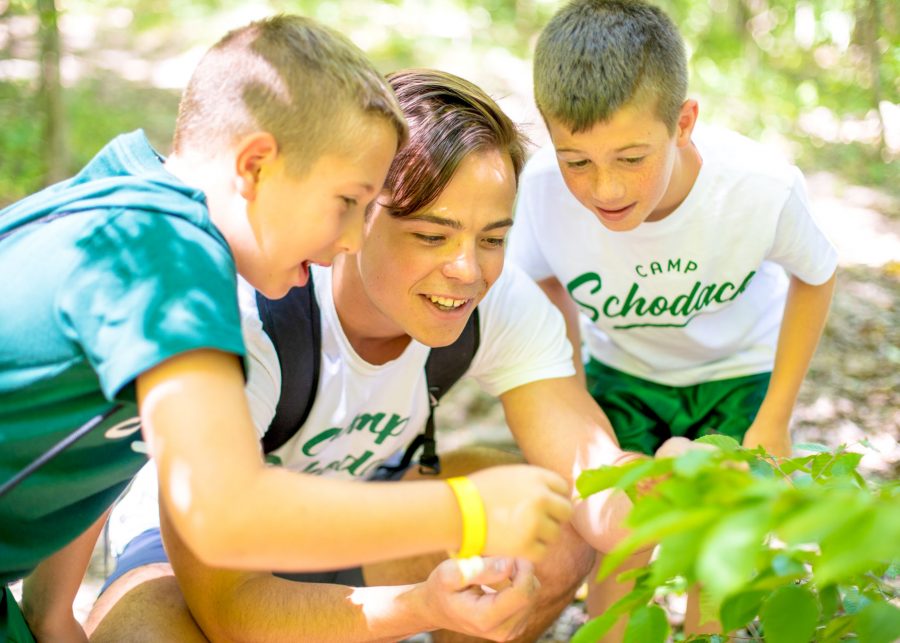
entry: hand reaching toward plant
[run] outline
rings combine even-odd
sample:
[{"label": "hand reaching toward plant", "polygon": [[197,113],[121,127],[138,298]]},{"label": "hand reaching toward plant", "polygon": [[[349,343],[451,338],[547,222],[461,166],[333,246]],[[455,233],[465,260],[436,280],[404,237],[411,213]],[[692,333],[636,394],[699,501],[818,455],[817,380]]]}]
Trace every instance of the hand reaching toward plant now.
[{"label": "hand reaching toward plant", "polygon": [[537,563],[542,559],[548,547],[559,538],[562,525],[568,521],[572,513],[569,487],[562,477],[552,471],[529,465],[509,465],[477,471],[469,476],[481,495],[487,523],[487,529],[484,553],[497,555],[518,556]]}]

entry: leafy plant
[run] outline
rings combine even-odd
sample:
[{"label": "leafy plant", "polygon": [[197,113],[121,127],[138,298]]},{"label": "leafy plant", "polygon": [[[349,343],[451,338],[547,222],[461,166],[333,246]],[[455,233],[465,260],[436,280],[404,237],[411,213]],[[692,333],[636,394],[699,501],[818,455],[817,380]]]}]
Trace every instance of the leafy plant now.
[{"label": "leafy plant", "polygon": [[[724,632],[746,631],[739,639],[775,643],[831,642],[853,640],[862,643],[890,643],[900,638],[900,610],[897,606],[900,550],[900,495],[896,481],[878,484],[864,480],[857,470],[862,455],[841,447],[833,451],[819,444],[796,445],[807,454],[791,458],[775,458],[761,449],[747,450],[730,438],[716,435],[698,439],[717,448],[690,451],[674,459],[643,460],[584,472],[576,482],[582,498],[611,487],[625,491],[635,504],[627,522],[632,532],[605,558],[599,576],[607,576],[634,552],[658,542],[655,558],[647,566],[619,576],[635,578],[634,589],[599,617],[585,624],[574,637],[575,643],[595,642],[624,615],[630,615],[625,637],[626,643],[663,643],[670,629],[663,610],[652,599],[683,592],[698,582],[701,589],[701,616],[719,620]],[[726,641],[724,634],[691,638],[696,641]],[[658,481],[646,493],[649,481]]]}]

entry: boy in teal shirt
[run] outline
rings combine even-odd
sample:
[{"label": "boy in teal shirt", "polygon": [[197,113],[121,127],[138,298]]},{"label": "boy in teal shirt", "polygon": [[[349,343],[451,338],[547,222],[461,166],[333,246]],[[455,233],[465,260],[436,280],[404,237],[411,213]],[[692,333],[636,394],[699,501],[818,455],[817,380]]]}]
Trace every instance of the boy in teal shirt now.
[{"label": "boy in teal shirt", "polygon": [[[159,466],[162,511],[189,547],[205,562],[233,568],[288,568],[313,570],[459,547],[462,521],[452,492],[444,483],[428,481],[384,490],[302,476],[264,467],[248,410],[239,358],[244,352],[236,299],[235,270],[270,298],[306,282],[310,263],[329,263],[336,253],[358,249],[364,208],[378,194],[394,154],[406,136],[406,124],[390,89],[358,49],[344,38],[305,18],[280,16],[233,31],[209,51],[194,74],[181,102],[171,157],[162,159],[139,132],[114,139],[79,175],[0,211],[0,299],[5,304],[0,339],[0,575],[3,585],[30,573],[23,590],[24,613],[35,636],[53,641],[80,635],[70,607],[107,508],[145,459],[138,451],[151,453]],[[488,511],[515,514],[517,508],[540,524],[565,520],[570,509],[563,480],[545,470],[520,466],[471,476]],[[517,534],[494,518],[484,551],[539,558],[535,534]],[[0,639],[32,640],[7,589],[0,603]],[[324,525],[353,536],[351,543],[335,537]]]},{"label": "boy in teal shirt", "polygon": [[579,313],[584,325],[587,384],[612,423],[623,449],[653,453],[666,438],[676,435],[692,438],[714,432],[730,435],[750,447],[761,445],[776,455],[790,454],[788,425],[796,397],[823,328],[834,284],[837,253],[812,218],[801,172],[758,145],[732,132],[697,129],[698,104],[687,96],[687,64],[684,46],[676,27],[661,10],[643,2],[628,0],[575,0],[558,12],[539,37],[534,64],[535,97],[553,143],[530,159],[521,179],[510,256],[540,283],[566,315],[570,339],[580,347]]}]

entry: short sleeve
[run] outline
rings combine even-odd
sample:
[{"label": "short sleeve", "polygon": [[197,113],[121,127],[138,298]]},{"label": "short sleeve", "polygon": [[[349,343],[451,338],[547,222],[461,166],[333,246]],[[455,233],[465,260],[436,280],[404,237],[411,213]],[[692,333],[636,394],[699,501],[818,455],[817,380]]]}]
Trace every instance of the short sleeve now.
[{"label": "short sleeve", "polygon": [[575,373],[572,358],[572,349],[567,337],[564,321],[561,314],[532,280],[515,266],[507,265],[502,275],[480,306],[481,336],[480,346],[469,373],[479,381],[489,394],[498,396],[514,388],[536,381],[570,376]]},{"label": "short sleeve", "polygon": [[58,295],[56,305],[62,330],[68,338],[79,346],[97,374],[105,397],[112,399],[141,373],[176,355],[198,349],[214,349],[239,355],[244,353],[237,302],[234,266],[229,249],[205,230],[178,217],[153,213],[123,211],[104,219],[79,241],[75,262]]},{"label": "short sleeve", "polygon": [[767,259],[782,266],[788,273],[811,285],[818,285],[824,283],[833,275],[837,265],[837,251],[818,225],[812,214],[803,176],[797,168],[792,168],[794,175],[791,189],[779,216],[772,248],[767,255]]},{"label": "short sleeve", "polygon": [[255,429],[260,439],[265,434],[274,418],[281,391],[281,374],[279,360],[275,347],[263,328],[256,302],[256,292],[251,285],[239,278],[238,294],[243,337],[247,350],[247,380],[245,388]]}]

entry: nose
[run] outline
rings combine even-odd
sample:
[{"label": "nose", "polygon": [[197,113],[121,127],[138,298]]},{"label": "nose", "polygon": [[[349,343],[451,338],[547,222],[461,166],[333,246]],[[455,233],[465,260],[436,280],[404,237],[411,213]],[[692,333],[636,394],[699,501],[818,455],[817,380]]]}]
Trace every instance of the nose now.
[{"label": "nose", "polygon": [[598,168],[594,173],[592,189],[592,196],[597,203],[602,204],[614,204],[621,200],[625,197],[625,186],[623,181],[621,181],[617,173],[613,171],[602,171]]},{"label": "nose", "polygon": [[474,245],[469,243],[461,243],[455,247],[451,256],[444,264],[443,269],[443,274],[448,278],[465,283],[474,283],[480,279],[482,274],[481,267],[478,260],[477,250]]},{"label": "nose", "polygon": [[364,213],[362,208],[356,208],[352,215],[345,218],[342,230],[336,244],[336,253],[344,252],[350,254],[358,252],[361,246],[363,234],[364,218]]}]

